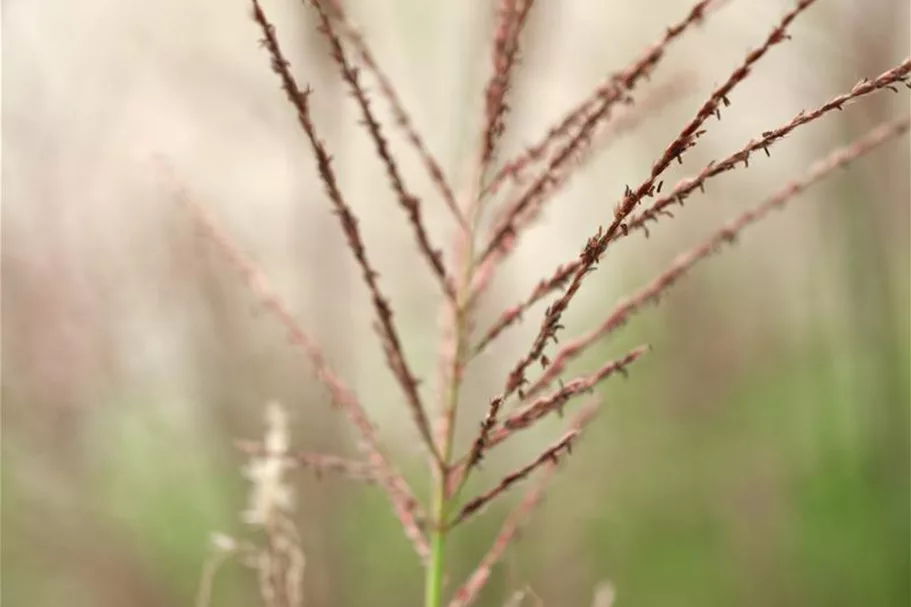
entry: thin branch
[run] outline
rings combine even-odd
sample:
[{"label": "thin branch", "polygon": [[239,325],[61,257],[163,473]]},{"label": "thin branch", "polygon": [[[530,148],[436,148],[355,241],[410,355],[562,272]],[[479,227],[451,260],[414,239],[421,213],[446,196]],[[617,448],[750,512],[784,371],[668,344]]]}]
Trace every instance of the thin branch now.
[{"label": "thin branch", "polygon": [[456,203],[455,196],[439,164],[432,154],[412,123],[411,119],[388,76],[377,62],[363,35],[347,18],[338,0],[327,0],[333,12],[332,17],[337,20],[342,35],[354,49],[360,61],[371,73],[379,85],[379,89],[389,106],[396,124],[419,156],[432,181],[440,193],[446,205],[462,228],[467,229],[466,219]]},{"label": "thin branch", "polygon": [[[590,375],[572,380],[550,395],[539,399],[507,418],[500,429],[483,434],[475,443],[464,466],[457,468],[457,473],[463,475],[459,483],[463,483],[469,469],[481,460],[486,450],[501,443],[519,430],[528,428],[551,413],[557,412],[562,418],[565,405],[577,395],[591,392],[600,382],[617,373],[627,377],[627,367],[649,351],[650,346],[644,345],[635,348],[621,358],[607,363]],[[450,524],[454,526],[478,510],[513,484],[521,480],[549,459],[555,459],[563,449],[571,450],[570,442],[579,431],[568,433],[559,441],[539,456],[534,462],[503,478],[497,487],[482,495],[469,501],[463,508],[456,520]]]},{"label": "thin branch", "polygon": [[486,492],[468,501],[460,511],[456,518],[449,523],[449,528],[454,527],[482,509],[497,497],[505,492],[514,485],[526,479],[532,472],[546,464],[557,464],[562,453],[571,454],[573,442],[579,434],[580,430],[571,430],[560,439],[546,449],[533,461],[503,477],[498,484]]},{"label": "thin branch", "polygon": [[577,126],[582,126],[591,119],[595,113],[605,115],[612,105],[623,99],[622,90],[634,88],[641,80],[649,77],[664,55],[666,48],[692,26],[701,22],[707,12],[721,4],[723,0],[702,0],[695,3],[684,19],[668,28],[663,36],[649,47],[635,60],[619,72],[610,74],[598,88],[573,108],[555,127],[551,128],[539,142],[511,161],[506,163],[494,177],[484,192],[484,196],[492,195],[509,179],[515,180],[519,178],[523,170],[536,161],[546,156],[550,148]]},{"label": "thin branch", "polygon": [[[735,168],[740,162],[747,166],[751,155],[760,149],[767,153],[770,146],[798,127],[821,117],[831,111],[842,108],[852,100],[883,89],[897,90],[894,85],[900,83],[908,84],[907,80],[911,65],[911,61],[907,60],[871,80],[862,80],[850,91],[832,99],[810,112],[802,112],[783,125],[763,133],[762,139],[749,141],[742,149],[722,160],[709,163],[698,175],[681,180],[669,193],[658,199],[647,209],[629,219],[625,226],[615,233],[610,242],[620,239],[631,230],[642,229],[648,236],[648,222],[657,221],[662,215],[671,216],[667,208],[674,204],[682,204],[696,188],[703,189],[705,180]],[[548,278],[542,279],[523,301],[505,310],[484,334],[475,349],[475,354],[479,353],[505,330],[522,318],[522,314],[543,298],[564,286],[581,265],[580,259],[558,267]]]},{"label": "thin branch", "polygon": [[283,55],[274,32],[274,28],[267,20],[260,8],[257,0],[253,0],[254,8],[254,17],[264,33],[264,44],[271,56],[273,69],[281,78],[283,89],[292,105],[296,108],[299,122],[305,132],[316,160],[318,171],[326,192],[340,221],[350,249],[362,271],[362,276],[370,292],[372,301],[377,317],[377,328],[388,364],[402,389],[415,424],[426,447],[438,464],[442,466],[442,460],[433,439],[429,422],[417,387],[418,381],[408,365],[393,317],[393,312],[379,285],[377,272],[369,261],[359,229],[357,219],[342,196],[335,173],[331,166],[331,159],[317,133],[310,114],[309,101],[310,90],[301,91],[290,71],[288,62]]},{"label": "thin branch", "polygon": [[575,396],[592,391],[598,384],[615,374],[619,374],[626,378],[628,374],[628,367],[650,351],[650,346],[642,345],[633,349],[621,358],[608,362],[594,372],[584,377],[580,377],[570,381],[551,394],[540,398],[505,419],[501,428],[491,438],[491,445],[498,444],[518,430],[527,428],[554,411],[562,416],[565,404]]},{"label": "thin branch", "polygon": [[649,176],[634,191],[628,187],[623,199],[615,208],[614,219],[607,229],[601,228],[588,241],[580,256],[580,264],[574,273],[564,294],[548,308],[538,333],[527,355],[523,356],[508,375],[503,391],[490,402],[489,411],[497,411],[502,403],[526,383],[526,369],[543,356],[544,348],[550,340],[556,341],[556,334],[562,328],[561,317],[580,288],[583,278],[594,269],[614,235],[642,198],[654,195],[656,180],[675,159],[680,160],[683,153],[695,145],[699,137],[705,132],[702,127],[710,116],[720,116],[720,106],[729,104],[727,96],[749,74],[752,67],[769,49],[787,39],[786,30],[793,20],[817,0],[800,0],[795,8],[786,14],[760,47],[748,53],[743,63],[733,71],[726,81],[713,92],[694,117],[677,136],[653,165]]},{"label": "thin branch", "polygon": [[[457,296],[445,310],[446,316],[443,326],[443,345],[440,362],[440,374],[444,390],[439,428],[440,441],[445,460],[451,455],[460,388],[469,350],[469,339],[473,326],[474,299],[471,295],[473,277],[476,270],[475,241],[478,222],[484,201],[480,194],[485,176],[496,147],[497,142],[502,133],[507,109],[505,98],[508,91],[511,72],[518,59],[520,38],[534,0],[502,0],[499,9],[499,20],[494,42],[492,75],[486,88],[485,123],[479,147],[479,154],[466,203],[467,231],[456,236],[455,256],[459,265],[459,282],[457,286]],[[451,469],[439,480],[446,495]]]},{"label": "thin branch", "polygon": [[659,216],[670,214],[665,209],[674,204],[682,205],[687,197],[697,189],[704,190],[705,181],[720,174],[733,170],[741,163],[747,168],[752,154],[762,149],[769,156],[769,147],[785,137],[797,128],[815,120],[834,110],[842,111],[846,104],[860,97],[885,89],[898,90],[894,85],[901,84],[911,88],[908,77],[911,72],[911,57],[903,62],[888,70],[872,80],[863,79],[849,91],[832,99],[809,112],[803,111],[783,125],[771,130],[763,132],[760,139],[750,141],[741,149],[721,161],[712,161],[699,174],[682,180],[665,196],[652,203],[648,209],[632,217],[627,224],[627,229],[623,229],[615,235],[615,240],[627,234],[632,229],[643,229],[648,235],[647,222],[657,220]]},{"label": "thin branch", "polygon": [[[476,569],[455,593],[448,607],[464,607],[473,603],[489,579],[494,567],[516,536],[520,526],[542,499],[547,484],[558,469],[558,465],[551,461],[544,467],[536,483],[527,490],[522,501],[507,517],[489,550],[481,560]],[[593,399],[575,416],[571,428],[575,430],[582,430],[594,417],[600,405],[599,399]]]},{"label": "thin branch", "polygon": [[[312,471],[318,478],[328,473],[339,475],[349,479],[370,484],[381,484],[380,476],[374,466],[366,462],[346,459],[335,455],[300,451],[292,451],[287,454],[287,461],[293,466]],[[234,442],[239,451],[247,455],[261,455],[265,453],[262,443],[255,441],[239,440]]]},{"label": "thin branch", "polygon": [[[636,128],[647,118],[653,115],[658,109],[679,98],[682,90],[690,81],[678,78],[654,89],[640,102],[633,106],[629,106],[613,120],[601,126],[600,132],[593,134],[592,143],[582,145],[570,163],[559,172],[552,176],[547,187],[541,190],[537,198],[528,207],[526,211],[516,217],[516,234],[526,229],[539,217],[546,201],[554,196],[566,183],[570,177],[593,160],[597,153],[605,149],[610,142]],[[501,246],[482,262],[475,273],[472,286],[472,299],[480,298],[492,281],[497,269],[508,254],[515,250],[518,239],[514,236],[501,241]],[[487,331],[472,352],[472,357],[477,356],[516,318],[507,310],[498,322]]]},{"label": "thin branch", "polygon": [[387,173],[390,183],[398,198],[400,204],[406,212],[422,255],[428,261],[448,298],[454,298],[454,288],[444,266],[442,253],[432,245],[423,221],[420,200],[407,190],[397,165],[392,156],[380,125],[373,113],[369,100],[359,80],[359,71],[349,63],[324,4],[325,0],[309,0],[311,4],[317,12],[321,24],[318,29],[326,38],[331,48],[331,55],[338,65],[343,79],[348,84],[361,112],[364,123]]},{"label": "thin branch", "polygon": [[580,261],[574,261],[558,267],[552,275],[540,281],[526,298],[521,302],[504,310],[498,318],[484,334],[474,350],[474,355],[478,355],[505,330],[522,319],[522,315],[536,303],[551,293],[563,287],[578,269]]},{"label": "thin branch", "polygon": [[626,377],[627,367],[636,361],[649,351],[649,346],[643,345],[633,349],[622,357],[608,362],[589,375],[572,380],[550,395],[538,399],[508,417],[499,428],[482,426],[482,434],[473,444],[472,450],[453,471],[454,480],[463,485],[467,471],[481,461],[486,452],[509,438],[517,431],[528,428],[548,415],[555,412],[562,416],[566,404],[573,398],[581,394],[590,392],[601,382],[618,373]]},{"label": "thin branch", "polygon": [[481,157],[481,174],[483,175],[495,154],[497,145],[505,130],[505,118],[509,108],[506,102],[506,96],[509,90],[512,72],[518,58],[521,34],[535,0],[501,0],[498,11],[499,19],[494,38],[494,46],[492,56],[493,70],[485,90],[485,121]]},{"label": "thin branch", "polygon": [[479,263],[485,263],[499,248],[510,245],[517,235],[517,219],[537,200],[542,197],[551,184],[555,175],[571,162],[580,149],[589,143],[597,125],[608,118],[615,103],[631,104],[633,100],[625,89],[619,85],[612,88],[612,95],[604,98],[598,109],[587,117],[575,135],[555,154],[539,177],[530,185],[522,196],[509,206],[493,230],[493,234],[488,244],[481,254]]},{"label": "thin branch", "polygon": [[698,262],[714,253],[723,245],[733,244],[741,231],[763,218],[773,209],[783,206],[796,196],[834,171],[848,164],[886,142],[899,136],[908,130],[911,119],[902,118],[878,126],[851,144],[836,149],[827,156],[813,165],[804,176],[788,184],[764,202],[736,218],[693,249],[678,256],[673,263],[653,280],[630,297],[620,302],[599,326],[585,335],[565,345],[557,354],[554,360],[543,375],[530,387],[529,394],[538,393],[556,378],[568,362],[576,357],[593,344],[624,324],[630,316],[649,303],[657,303],[661,295]]},{"label": "thin branch", "polygon": [[428,543],[417,521],[424,518],[418,503],[404,479],[382,451],[375,428],[355,395],[330,368],[320,347],[302,328],[281,299],[277,295],[265,276],[255,264],[242,255],[224,232],[202,208],[191,201],[184,191],[180,189],[177,200],[186,207],[197,224],[242,276],[247,286],[254,295],[285,327],[293,344],[301,349],[311,363],[318,379],[328,390],[333,404],[342,411],[362,436],[357,445],[381,476],[381,483],[407,536],[412,542],[418,555],[424,560],[428,554]]},{"label": "thin branch", "polygon": [[[515,231],[519,233],[530,225],[539,217],[545,202],[549,199],[567,183],[570,177],[589,164],[599,153],[607,148],[609,143],[639,127],[645,120],[655,115],[657,111],[675,101],[679,101],[687,89],[692,89],[693,81],[689,74],[677,73],[676,77],[657,86],[646,93],[643,99],[635,101],[633,105],[621,107],[613,120],[596,126],[596,130],[590,134],[588,141],[583,141],[574,154],[564,165],[551,173],[545,188],[527,205],[526,210],[516,216]],[[506,208],[513,208],[522,197],[516,197]],[[522,185],[523,180],[519,178],[516,185]]]}]

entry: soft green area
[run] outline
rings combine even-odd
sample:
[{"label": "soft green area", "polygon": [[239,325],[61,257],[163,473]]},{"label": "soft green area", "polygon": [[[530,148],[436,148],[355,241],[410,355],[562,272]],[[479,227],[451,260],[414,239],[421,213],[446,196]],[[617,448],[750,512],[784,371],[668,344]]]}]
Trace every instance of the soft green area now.
[{"label": "soft green area", "polygon": [[[723,407],[696,422],[688,419],[667,432],[654,451],[647,451],[629,475],[613,487],[610,513],[592,523],[586,547],[590,561],[604,560],[615,584],[638,605],[696,604],[701,605],[905,605],[909,599],[909,493],[907,460],[886,459],[888,452],[907,451],[907,434],[894,433],[903,444],[890,444],[870,431],[857,430],[855,441],[843,441],[826,408],[851,408],[863,423],[876,403],[846,402],[847,396],[830,388],[840,383],[824,354],[812,353],[800,359],[786,359],[746,381]],[[800,425],[792,413],[797,408],[815,415],[812,426]],[[901,400],[879,406],[907,407]]]},{"label": "soft green area", "polygon": [[[518,578],[506,576],[513,564],[497,569],[481,604],[498,606],[517,584],[529,584],[551,604],[586,604],[596,583],[606,577],[618,588],[621,603],[647,606],[686,605],[904,606],[909,602],[909,574],[908,373],[909,353],[905,342],[892,368],[865,375],[862,351],[834,354],[822,339],[808,350],[775,356],[738,379],[723,399],[694,411],[671,411],[659,400],[660,384],[637,385],[635,376],[607,387],[608,407],[592,429],[540,514],[539,529],[533,523],[512,555]],[[14,436],[4,443],[4,598],[16,604],[105,605],[112,600],[102,591],[104,571],[84,579],[85,568],[66,559],[123,559],[138,591],[152,592],[144,604],[191,604],[213,530],[245,535],[237,516],[246,501],[242,477],[205,446],[216,440],[187,420],[164,422],[151,404],[104,411],[88,430],[84,493],[72,494],[65,484],[52,490],[56,499],[44,504],[22,459],[28,447]],[[337,543],[333,588],[331,605],[412,605],[421,592],[421,571],[380,490],[351,487],[341,493],[332,528],[322,534]],[[468,575],[508,510],[504,502],[468,524],[449,546],[452,584]],[[216,582],[215,605],[253,604],[255,588],[253,574],[236,562],[227,565]],[[660,374],[670,362],[656,351],[641,373]],[[609,347],[613,355],[636,340],[626,337]],[[57,544],[68,546],[65,559],[50,558]],[[575,584],[566,597],[560,571]],[[867,392],[886,395],[885,400],[863,399]],[[482,478],[471,485],[476,490],[491,480]]]}]

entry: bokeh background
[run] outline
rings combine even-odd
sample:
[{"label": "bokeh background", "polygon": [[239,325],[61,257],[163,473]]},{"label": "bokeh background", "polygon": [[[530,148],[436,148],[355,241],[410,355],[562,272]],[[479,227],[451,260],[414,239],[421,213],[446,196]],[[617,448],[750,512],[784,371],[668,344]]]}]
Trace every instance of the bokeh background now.
[{"label": "bokeh background", "polygon": [[[342,376],[356,389],[419,495],[428,493],[424,457],[374,338],[367,296],[316,178],[308,148],[281,93],[244,2],[7,1],[3,3],[2,268],[2,597],[9,606],[192,605],[213,532],[256,538],[239,520],[248,490],[233,440],[261,435],[263,404],[276,398],[289,408],[297,448],[355,456],[354,438],[281,330],[174,201],[177,186],[215,215],[243,251],[257,261]],[[746,233],[737,246],[701,265],[666,297],[578,363],[581,371],[643,342],[655,348],[622,379],[604,385],[605,408],[498,570],[479,604],[502,606],[512,591],[530,587],[547,605],[588,605],[599,582],[614,584],[618,605],[905,606],[909,598],[909,148],[907,138],[877,151]],[[672,50],[639,98],[658,100],[644,124],[611,142],[561,193],[500,274],[481,312],[487,322],[557,264],[573,257],[629,184],[636,183],[707,94],[763,38],[789,2],[733,0]],[[742,146],[748,139],[902,61],[909,49],[907,1],[826,1],[811,9],[731,97],[732,105],[669,178],[673,181]],[[440,311],[436,285],[415,256],[413,242],[309,11],[293,0],[263,0],[298,75],[313,86],[316,118],[390,297],[428,397],[433,395]],[[481,90],[488,73],[492,2],[348,2],[348,6],[452,182],[461,184],[483,111]],[[612,249],[568,316],[565,336],[581,332],[720,222],[759,201],[832,147],[909,108],[909,93],[880,93],[799,131],[744,169],[716,179],[671,220]],[[538,2],[528,26],[524,62],[516,77],[502,159],[522,149],[612,70],[620,68],[689,9],[685,0]],[[423,575],[381,492],[342,479],[295,475],[297,521],[306,553],[305,592],[309,606],[418,604]],[[460,437],[466,445],[488,399],[536,330],[539,308],[470,367]],[[468,574],[517,496],[513,494],[466,525],[451,548],[451,584]],[[424,205],[435,241],[449,248],[454,227],[410,150],[390,127],[394,151]],[[529,458],[560,431],[557,419],[501,448],[471,485],[478,490]],[[229,563],[215,581],[214,606],[257,605],[254,575],[238,563]]]}]

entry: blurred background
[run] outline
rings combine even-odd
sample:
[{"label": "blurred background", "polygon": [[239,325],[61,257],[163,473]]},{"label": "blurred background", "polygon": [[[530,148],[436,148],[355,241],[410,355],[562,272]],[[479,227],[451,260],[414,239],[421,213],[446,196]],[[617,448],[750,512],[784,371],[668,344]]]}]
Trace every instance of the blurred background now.
[{"label": "blurred background", "polygon": [[[7,1],[3,3],[2,282],[2,598],[11,605],[192,605],[213,532],[257,538],[239,519],[248,491],[233,440],[261,436],[264,403],[277,398],[291,413],[295,447],[356,457],[354,437],[283,332],[175,201],[178,186],[216,218],[263,271],[362,400],[419,496],[429,493],[423,453],[375,339],[367,296],[315,174],[310,152],[262,51],[246,2]],[[748,231],[736,246],[702,264],[664,298],[578,362],[581,372],[644,342],[655,348],[625,379],[604,384],[604,409],[482,594],[480,605],[503,605],[510,593],[529,586],[547,605],[590,605],[596,585],[609,580],[621,606],[909,605],[909,547],[909,149],[907,137],[878,150]],[[637,129],[617,137],[568,183],[504,267],[481,309],[483,327],[558,264],[571,260],[629,185],[636,184],[708,94],[766,35],[790,2],[733,0],[678,43],[636,97],[653,105]],[[440,311],[437,285],[415,255],[413,240],[308,9],[292,0],[262,0],[300,80],[312,84],[315,117],[390,298],[427,397],[433,397]],[[749,139],[897,64],[909,54],[909,5],[901,0],[820,2],[794,23],[791,41],[775,47],[731,98],[732,105],[667,180],[670,184],[743,146]],[[451,183],[462,184],[481,120],[493,24],[493,2],[346,2]],[[877,94],[794,133],[750,165],[716,179],[671,220],[613,247],[568,314],[564,336],[583,333],[615,304],[724,221],[764,198],[833,147],[910,108],[905,92]],[[515,79],[501,160],[521,151],[612,71],[623,67],[690,8],[687,0],[639,2],[537,2],[526,31],[524,59]],[[294,476],[297,520],[306,554],[305,593],[307,606],[418,604],[424,578],[380,490],[301,471]],[[460,445],[467,446],[484,406],[537,329],[544,303],[470,367],[461,418]],[[411,188],[421,196],[434,241],[449,250],[454,232],[450,216],[379,99],[374,103]],[[520,491],[465,524],[451,548],[451,585],[468,575]],[[530,458],[561,431],[555,419],[496,450],[470,487],[477,492]],[[212,605],[258,605],[254,573],[230,562],[216,579]]]}]

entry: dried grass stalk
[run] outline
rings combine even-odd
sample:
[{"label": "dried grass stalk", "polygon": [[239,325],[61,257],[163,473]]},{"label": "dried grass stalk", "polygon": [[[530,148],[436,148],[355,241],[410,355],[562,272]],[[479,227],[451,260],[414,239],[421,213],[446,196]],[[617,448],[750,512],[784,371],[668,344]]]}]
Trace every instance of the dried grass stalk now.
[{"label": "dried grass stalk", "polygon": [[725,0],[702,0],[695,3],[685,17],[680,21],[668,27],[664,35],[644,51],[643,54],[619,72],[611,73],[595,91],[577,104],[537,143],[529,147],[520,155],[504,164],[494,177],[484,192],[484,196],[493,195],[508,180],[519,180],[524,170],[538,160],[547,156],[553,145],[577,127],[584,124],[587,118],[598,111],[599,103],[615,104],[619,100],[618,90],[623,88],[631,89],[642,79],[647,79],[661,60],[668,46],[691,27],[702,22],[707,12],[720,6]]},{"label": "dried grass stalk", "polygon": [[[611,242],[623,238],[634,230],[642,230],[648,236],[648,224],[662,217],[674,217],[667,208],[675,204],[682,206],[690,194],[697,189],[703,190],[705,183],[708,179],[734,169],[742,163],[746,169],[749,165],[749,158],[755,151],[763,150],[767,155],[770,147],[797,128],[822,117],[834,110],[841,110],[853,100],[884,89],[895,90],[898,83],[908,86],[908,76],[911,71],[911,60],[907,59],[872,80],[863,79],[849,91],[832,99],[809,112],[802,112],[783,125],[764,132],[760,138],[751,140],[738,151],[719,161],[712,161],[697,175],[683,179],[668,193],[656,199],[645,211],[632,215],[621,229],[613,234]],[[506,309],[487,330],[475,348],[475,355],[481,352],[505,330],[522,319],[522,315],[535,304],[564,286],[579,269],[584,261],[580,259],[559,266],[546,278],[541,280],[523,301]],[[654,193],[659,194],[662,185],[659,181]],[[546,375],[553,376],[560,371],[546,371]]]},{"label": "dried grass stalk", "polygon": [[458,206],[452,189],[439,164],[412,123],[411,119],[391,81],[379,64],[361,32],[349,21],[337,0],[326,1],[332,12],[332,18],[337,21],[342,35],[355,51],[360,62],[371,73],[378,84],[380,92],[388,104],[394,120],[406,139],[419,156],[434,185],[439,192],[446,206],[463,229],[467,229],[465,218]]},{"label": "dried grass stalk", "polygon": [[[254,17],[261,27],[264,35],[264,43],[272,58],[273,69],[280,77],[287,96],[297,110],[299,122],[306,134],[317,163],[318,171],[328,196],[339,219],[349,247],[362,271],[363,278],[370,292],[372,301],[377,317],[377,328],[388,364],[405,395],[410,412],[424,444],[439,465],[443,466],[443,461],[435,446],[426,412],[418,390],[418,382],[405,358],[404,351],[393,317],[393,312],[378,282],[379,275],[369,260],[356,217],[343,197],[331,164],[331,159],[317,133],[309,111],[309,90],[301,91],[292,75],[280,48],[272,26],[267,21],[256,0],[254,0]],[[349,74],[349,80],[366,110],[366,100],[358,91],[356,75],[348,69],[337,41],[333,36],[336,45],[334,54]],[[328,31],[328,16],[321,10],[324,31]],[[372,115],[367,124],[374,124]],[[384,143],[380,148],[385,149]]]},{"label": "dried grass stalk", "polygon": [[446,295],[450,298],[454,298],[454,288],[445,268],[441,251],[432,244],[424,223],[420,200],[406,188],[398,166],[392,155],[379,123],[372,110],[366,92],[360,84],[359,71],[350,64],[329,15],[326,0],[310,0],[309,4],[315,9],[320,22],[319,31],[326,37],[331,49],[331,55],[339,67],[342,79],[347,83],[356,102],[361,111],[363,122],[374,144],[376,152],[386,170],[387,176],[400,204],[407,214],[422,257],[428,262]]},{"label": "dried grass stalk", "polygon": [[[733,241],[743,231],[836,170],[908,131],[911,119],[904,117],[881,125],[853,143],[837,149],[760,204],[735,218],[693,249],[681,255],[647,285],[620,302],[597,327],[558,348],[551,361],[544,351],[562,330],[562,316],[611,243],[665,215],[713,177],[748,164],[752,154],[768,148],[798,128],[873,92],[908,83],[911,59],[753,139],[721,161],[714,161],[661,196],[663,173],[699,141],[711,116],[718,118],[730,95],[772,47],[786,40],[788,26],[815,1],[797,0],[763,41],[713,92],[655,160],[639,186],[626,188],[607,224],[590,237],[579,255],[540,281],[524,301],[504,311],[494,324],[479,336],[474,333],[474,308],[498,267],[517,244],[517,239],[540,215],[547,200],[613,135],[647,117],[667,98],[635,105],[626,116],[610,121],[617,109],[632,102],[631,91],[657,68],[669,45],[725,1],[702,0],[627,67],[613,75],[549,130],[544,138],[494,173],[498,144],[506,127],[510,82],[520,58],[520,41],[534,0],[500,0],[492,47],[491,74],[484,91],[485,113],[472,174],[461,209],[438,164],[413,125],[392,84],[379,65],[364,38],[348,20],[337,0],[310,0],[336,65],[352,94],[392,190],[408,218],[423,263],[427,263],[443,288],[446,315],[439,364],[442,382],[440,429],[435,437],[390,306],[366,250],[355,215],[344,198],[328,153],[310,116],[309,89],[300,89],[258,0],[252,0],[254,19],[263,33],[263,43],[315,157],[317,172],[366,284],[383,350],[426,449],[432,456],[432,509],[426,517],[407,483],[383,451],[375,429],[357,398],[327,364],[321,348],[301,327],[256,266],[244,256],[212,219],[181,190],[178,196],[202,230],[243,277],[248,288],[285,327],[293,343],[303,351],[332,400],[358,432],[363,461],[352,461],[332,455],[290,451],[284,439],[279,453],[263,442],[239,445],[256,459],[269,461],[257,470],[263,488],[269,474],[297,467],[376,483],[383,488],[405,533],[425,565],[425,606],[439,607],[443,601],[447,534],[519,483],[537,474],[538,480],[504,522],[491,547],[467,580],[454,591],[451,606],[467,605],[475,600],[522,523],[541,498],[546,484],[598,409],[599,400],[594,399],[578,410],[565,434],[528,462],[460,506],[458,501],[470,475],[492,448],[551,415],[560,414],[576,397],[591,392],[610,375],[622,374],[648,350],[644,345],[550,390],[572,360],[627,321],[631,315],[657,299],[696,264]],[[514,363],[499,392],[489,402],[471,446],[460,456],[453,447],[465,365],[536,302],[561,290],[547,310],[529,349]],[[451,276],[424,225],[421,203],[408,189],[348,52],[375,78],[399,129],[420,157],[442,200],[458,221]],[[262,595],[272,605],[299,605],[302,596],[297,578],[287,577],[299,539],[278,520],[267,536],[273,540],[257,569],[262,575]],[[505,183],[512,183],[518,194],[503,197],[487,241],[479,243],[481,216]],[[526,375],[536,361],[544,369],[533,382]],[[541,165],[527,184],[524,175],[534,165]],[[283,504],[281,491],[272,491],[273,504]],[[519,405],[503,416],[509,400]],[[637,213],[638,206],[650,198],[649,207]]]},{"label": "dried grass stalk", "polygon": [[800,0],[794,8],[786,13],[761,46],[749,52],[741,65],[735,69],[723,84],[715,89],[693,118],[674,139],[653,165],[648,177],[635,189],[627,188],[625,195],[615,208],[613,220],[606,229],[601,228],[589,239],[579,257],[580,264],[573,274],[565,291],[547,310],[538,332],[528,353],[519,360],[509,374],[501,394],[491,401],[489,410],[498,409],[501,403],[512,395],[527,381],[526,372],[529,366],[540,359],[548,342],[556,339],[557,333],[563,328],[561,322],[563,314],[578,291],[585,276],[589,274],[600,260],[608,244],[641,199],[655,195],[657,179],[675,159],[679,160],[684,152],[696,145],[699,138],[705,131],[701,128],[711,116],[720,117],[720,105],[729,105],[728,96],[732,90],[748,76],[753,65],[766,54],[769,49],[787,39],[786,34],[787,28],[799,14],[808,8],[816,0]]},{"label": "dried grass stalk", "polygon": [[[472,604],[489,579],[493,569],[517,535],[520,527],[543,498],[548,483],[558,469],[558,462],[548,461],[541,472],[537,480],[526,492],[520,504],[512,510],[498,532],[491,547],[481,560],[476,568],[466,581],[455,591],[448,607],[462,607]],[[572,421],[570,432],[580,432],[593,420],[600,405],[600,399],[594,398],[578,412]]]},{"label": "dried grass stalk", "polygon": [[177,193],[178,200],[186,207],[198,226],[242,276],[247,286],[254,295],[285,327],[293,344],[301,349],[314,369],[318,380],[327,388],[333,404],[345,414],[349,422],[361,435],[358,446],[381,477],[381,483],[406,534],[413,544],[418,555],[423,559],[429,554],[427,540],[418,522],[424,518],[418,503],[404,479],[383,452],[375,428],[355,395],[329,366],[321,348],[303,329],[288,308],[276,293],[263,273],[234,246],[227,235],[203,208],[192,202],[185,192],[181,190]]},{"label": "dried grass stalk", "polygon": [[566,344],[558,352],[548,369],[529,389],[530,394],[537,394],[553,381],[565,368],[566,364],[578,356],[594,343],[604,338],[627,322],[629,317],[648,303],[657,303],[664,292],[668,289],[695,264],[714,253],[725,244],[733,244],[741,231],[750,225],[763,218],[772,210],[786,204],[805,190],[833,172],[890,140],[900,136],[908,130],[909,118],[902,118],[879,126],[851,144],[838,148],[812,166],[805,175],[787,184],[769,199],[730,222],[693,249],[678,256],[671,265],[633,295],[617,304],[612,311],[600,325],[585,335]]}]

